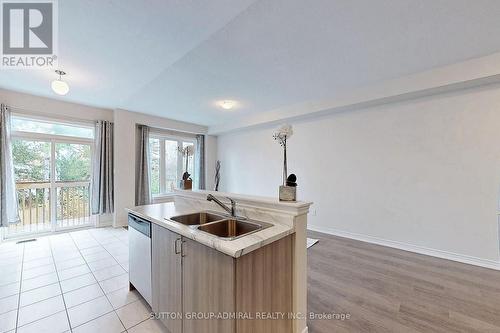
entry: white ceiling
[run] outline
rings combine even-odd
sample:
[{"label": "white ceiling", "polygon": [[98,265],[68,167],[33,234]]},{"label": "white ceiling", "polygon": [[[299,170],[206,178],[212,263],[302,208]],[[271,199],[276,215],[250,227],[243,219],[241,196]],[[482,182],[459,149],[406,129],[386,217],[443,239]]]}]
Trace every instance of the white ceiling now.
[{"label": "white ceiling", "polygon": [[[0,71],[0,87],[95,106],[127,109],[205,125],[218,125],[234,121],[241,117],[268,112],[290,105],[334,97],[341,93],[371,84],[493,53],[500,51],[500,0],[311,0],[212,0],[208,1],[178,0],[59,0],[59,67],[66,71],[71,90],[68,95],[59,98],[50,91],[50,82],[56,75],[48,71]],[[235,110],[226,111],[216,106],[215,101],[234,98],[240,104]]]}]

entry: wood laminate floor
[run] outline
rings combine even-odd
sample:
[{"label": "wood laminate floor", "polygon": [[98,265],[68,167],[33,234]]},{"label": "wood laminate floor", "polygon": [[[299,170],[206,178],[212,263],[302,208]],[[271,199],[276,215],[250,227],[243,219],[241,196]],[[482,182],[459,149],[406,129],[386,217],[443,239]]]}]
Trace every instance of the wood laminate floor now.
[{"label": "wood laminate floor", "polygon": [[308,237],[319,238],[320,242],[308,250],[308,311],[319,313],[343,313],[351,315],[349,320],[308,320],[309,333],[357,332],[500,332],[500,271],[492,270],[432,257],[315,232],[310,232]]}]

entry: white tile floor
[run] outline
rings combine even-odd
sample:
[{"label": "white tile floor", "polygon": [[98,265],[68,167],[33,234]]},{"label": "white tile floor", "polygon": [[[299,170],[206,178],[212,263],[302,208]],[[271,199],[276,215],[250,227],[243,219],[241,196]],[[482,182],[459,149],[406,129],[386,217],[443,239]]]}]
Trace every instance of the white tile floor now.
[{"label": "white tile floor", "polygon": [[166,332],[159,322],[149,318],[151,310],[138,293],[128,291],[128,235],[125,229],[102,228],[84,230],[38,238],[37,241],[19,244],[8,242],[0,243],[0,332],[34,332],[38,333],[81,332],[114,333],[125,332]]}]

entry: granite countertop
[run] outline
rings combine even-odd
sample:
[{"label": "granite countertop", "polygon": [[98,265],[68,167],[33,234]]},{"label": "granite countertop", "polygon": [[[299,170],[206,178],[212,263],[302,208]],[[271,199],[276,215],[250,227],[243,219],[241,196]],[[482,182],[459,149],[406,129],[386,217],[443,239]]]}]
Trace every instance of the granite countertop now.
[{"label": "granite countertop", "polygon": [[139,217],[143,218],[180,235],[184,236],[221,252],[232,257],[237,258],[261,247],[294,233],[294,227],[289,225],[278,223],[271,223],[270,227],[248,235],[232,240],[225,240],[198,230],[180,223],[170,220],[171,217],[192,213],[199,212],[199,209],[179,209],[173,202],[133,207],[126,210]]}]

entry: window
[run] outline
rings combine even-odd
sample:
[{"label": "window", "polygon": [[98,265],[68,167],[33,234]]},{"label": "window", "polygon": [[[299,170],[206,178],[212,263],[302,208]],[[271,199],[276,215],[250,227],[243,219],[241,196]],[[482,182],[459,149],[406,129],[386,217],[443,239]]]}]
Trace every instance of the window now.
[{"label": "window", "polygon": [[94,135],[93,127],[84,126],[86,127],[79,126],[63,123],[51,122],[43,120],[32,119],[18,116],[19,117],[13,117],[11,123],[12,131],[23,132],[58,135],[91,139],[92,139]]},{"label": "window", "polygon": [[92,124],[71,124],[54,121],[34,119],[15,115],[12,118],[12,146],[14,170],[19,211],[21,223],[9,226],[8,234],[31,233],[53,231],[69,227],[77,227],[93,223],[90,204],[90,186],[92,166],[92,154],[94,129]]},{"label": "window", "polygon": [[50,142],[23,139],[23,140],[14,138],[12,142],[13,163],[14,165],[15,178],[17,182],[25,182],[46,181],[50,180],[51,172],[50,162],[51,152],[51,147]]},{"label": "window", "polygon": [[55,143],[55,154],[56,152],[55,161],[56,181],[90,181],[91,171],[91,144],[60,143]]},{"label": "window", "polygon": [[179,182],[182,178],[182,174],[186,171],[186,156],[182,153],[183,149],[189,146],[193,147],[194,154],[187,157],[187,162],[188,172],[194,181],[196,177],[195,172],[194,163],[196,151],[194,151],[195,143],[194,139],[183,138],[158,135],[154,134],[149,141],[150,155],[151,190],[153,195],[159,195],[171,193],[179,186]]},{"label": "window", "polygon": [[181,178],[178,174],[179,167],[178,164],[178,153],[179,155],[178,146],[179,142],[170,140],[165,140],[165,175],[166,187],[165,185],[166,192],[172,192],[175,187],[177,186],[178,182]]}]

